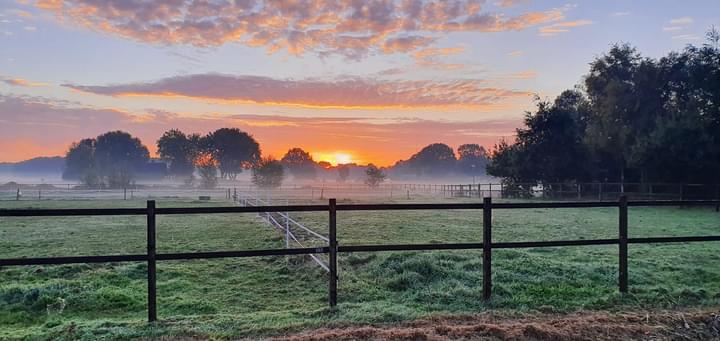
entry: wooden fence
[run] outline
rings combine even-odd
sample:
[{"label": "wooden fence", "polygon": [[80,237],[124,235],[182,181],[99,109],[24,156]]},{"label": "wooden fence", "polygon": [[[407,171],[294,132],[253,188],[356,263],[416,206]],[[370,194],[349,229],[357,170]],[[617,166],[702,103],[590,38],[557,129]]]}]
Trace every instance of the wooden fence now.
[{"label": "wooden fence", "polygon": [[[273,206],[157,208],[154,201],[147,201],[146,208],[86,209],[0,209],[0,217],[49,217],[74,216],[147,216],[147,252],[143,254],[0,259],[0,266],[20,266],[120,262],[147,262],[148,310],[148,322],[157,321],[156,288],[156,262],[162,261],[274,256],[328,254],[329,264],[328,299],[331,309],[337,305],[337,253],[399,251],[483,249],[483,299],[490,300],[492,291],[492,250],[500,249],[603,245],[619,245],[618,271],[618,285],[620,293],[628,293],[628,245],[666,243],[720,241],[720,235],[707,236],[628,238],[628,206],[713,206],[717,208],[720,204],[718,200],[672,201],[629,201],[623,195],[618,202],[599,201],[564,202],[493,203],[491,198],[484,198],[482,203],[398,204],[337,204],[335,199],[330,199],[326,205],[287,205]],[[320,247],[181,253],[156,253],[156,215],[289,212],[314,212],[327,211],[329,228],[328,245]],[[482,243],[410,244],[358,245],[337,245],[337,211],[392,211],[396,210],[483,210]],[[492,209],[589,208],[595,207],[618,207],[618,238],[607,239],[539,241],[523,242],[492,242]]]}]

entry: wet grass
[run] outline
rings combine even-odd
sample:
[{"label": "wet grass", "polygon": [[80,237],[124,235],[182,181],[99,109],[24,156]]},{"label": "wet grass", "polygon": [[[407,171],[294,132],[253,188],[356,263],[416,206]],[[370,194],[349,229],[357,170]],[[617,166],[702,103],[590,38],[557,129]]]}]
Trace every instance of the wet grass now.
[{"label": "wet grass", "polygon": [[[630,295],[622,296],[617,293],[617,246],[605,246],[494,250],[494,294],[492,302],[482,302],[482,254],[477,251],[397,252],[342,254],[339,258],[340,273],[339,304],[337,312],[326,309],[327,274],[304,257],[274,257],[202,261],[158,262],[158,305],[161,322],[152,326],[146,324],[146,265],[141,263],[18,267],[0,268],[0,338],[61,339],[127,339],[165,335],[185,335],[220,338],[278,334],[309,327],[371,322],[392,322],[439,314],[467,314],[488,310],[564,312],[585,309],[669,308],[693,306],[714,306],[720,303],[720,243],[695,243],[691,244],[635,245],[630,246]],[[145,218],[141,217],[0,218],[0,258],[141,253],[145,251]],[[338,237],[341,245],[461,242],[481,241],[482,214],[478,211],[411,211],[407,212],[340,212],[338,216]],[[281,234],[267,227],[254,214],[219,215],[158,216],[158,252],[182,252],[281,248],[284,244]],[[493,217],[495,241],[518,241],[608,238],[617,236],[617,208],[577,209],[495,210]],[[720,215],[709,208],[641,208],[630,208],[630,236],[720,235]],[[143,201],[48,201],[40,202],[0,202],[0,208],[49,207],[143,207]],[[324,234],[327,230],[327,213],[295,214],[300,221]],[[227,205],[222,202],[196,202],[171,199],[158,201],[158,207],[201,205]],[[307,245],[323,245],[321,241],[308,241]]]}]

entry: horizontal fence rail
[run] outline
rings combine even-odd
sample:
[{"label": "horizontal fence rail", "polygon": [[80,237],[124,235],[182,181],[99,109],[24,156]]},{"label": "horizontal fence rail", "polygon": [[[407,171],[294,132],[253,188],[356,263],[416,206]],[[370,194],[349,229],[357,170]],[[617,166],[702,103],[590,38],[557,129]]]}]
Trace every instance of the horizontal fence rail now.
[{"label": "horizontal fence rail", "polygon": [[[628,201],[624,195],[617,202],[603,201],[495,203],[488,197],[481,203],[397,204],[336,204],[336,199],[329,199],[327,205],[285,205],[158,208],[153,200],[147,201],[147,208],[87,209],[0,209],[0,217],[57,217],[80,216],[126,216],[131,215],[147,217],[147,254],[23,258],[0,259],[0,267],[9,266],[57,265],[66,264],[132,262],[148,262],[148,322],[157,321],[156,272],[156,262],[188,260],[254,257],[328,254],[329,261],[325,268],[329,272],[328,289],[328,300],[331,308],[337,305],[337,257],[337,253],[405,251],[453,250],[483,250],[483,299],[491,300],[492,286],[492,249],[499,249],[608,245],[618,245],[618,286],[621,293],[628,293],[628,245],[720,241],[720,235],[712,236],[646,237],[628,238],[628,207],[703,206],[720,206],[720,200],[674,200],[652,201]],[[288,212],[324,212],[328,212],[328,236],[317,235],[327,246],[276,249],[178,253],[156,253],[156,215],[211,214],[262,213],[277,213],[289,220]],[[337,238],[337,211],[395,211],[400,210],[483,210],[482,243],[385,244],[377,245],[339,245]],[[602,239],[513,242],[492,242],[492,209],[536,209],[540,208],[618,208],[618,238]]]}]

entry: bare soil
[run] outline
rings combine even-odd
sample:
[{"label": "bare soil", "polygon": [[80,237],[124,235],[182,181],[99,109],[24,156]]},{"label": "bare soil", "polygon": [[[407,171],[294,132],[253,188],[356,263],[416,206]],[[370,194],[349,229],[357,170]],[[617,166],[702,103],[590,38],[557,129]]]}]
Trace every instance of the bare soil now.
[{"label": "bare soil", "polygon": [[435,318],[393,325],[375,325],[320,329],[309,331],[294,335],[264,339],[268,341],[302,341],[385,340],[425,340],[429,341],[460,340],[720,340],[720,310],[687,310],[685,311],[642,311],[617,313],[603,312],[584,312],[567,315],[548,314],[534,315],[504,316],[497,314],[484,314],[468,316]]}]

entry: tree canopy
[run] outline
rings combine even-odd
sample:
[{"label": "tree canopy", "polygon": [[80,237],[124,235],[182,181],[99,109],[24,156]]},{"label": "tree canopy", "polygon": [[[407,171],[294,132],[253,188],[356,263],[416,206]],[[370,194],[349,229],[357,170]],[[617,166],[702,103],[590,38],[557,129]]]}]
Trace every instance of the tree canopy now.
[{"label": "tree canopy", "polygon": [[261,188],[275,188],[280,187],[284,178],[284,169],[282,163],[271,157],[264,157],[252,167],[252,183]]},{"label": "tree canopy", "polygon": [[565,91],[552,102],[538,100],[536,110],[526,114],[524,127],[517,130],[513,145],[502,140],[495,148],[487,170],[489,174],[505,178],[506,182],[550,183],[556,182],[603,181],[621,182],[632,181],[717,183],[720,172],[720,134],[716,134],[720,126],[720,51],[716,39],[700,47],[691,46],[658,59],[645,58],[634,48],[625,44],[614,45],[608,52],[594,60],[581,88]]},{"label": "tree canopy", "polygon": [[243,168],[247,169],[251,168],[253,164],[259,161],[261,154],[259,145],[255,139],[250,135],[236,128],[221,128],[210,133],[201,140],[202,148],[208,151],[217,162],[220,172],[221,178],[235,179],[237,174],[241,173]]},{"label": "tree canopy", "polygon": [[281,162],[296,179],[316,179],[316,164],[311,155],[307,152],[300,148],[292,148],[282,157]]},{"label": "tree canopy", "polygon": [[149,160],[149,153],[147,148],[136,138],[125,132],[119,131],[113,131],[98,136],[93,139],[85,139],[71,145],[66,155],[66,161],[65,176],[79,179],[89,186],[105,186],[113,188],[122,188],[131,184],[137,171],[147,164]]},{"label": "tree canopy", "polygon": [[407,162],[407,166],[418,175],[423,176],[434,176],[443,175],[453,171],[455,166],[456,158],[453,149],[445,144],[439,143],[435,143],[425,147],[417,153],[412,156]]},{"label": "tree canopy", "polygon": [[485,169],[488,161],[488,156],[485,148],[477,144],[464,144],[457,147],[458,160],[457,162],[458,172],[469,175],[481,175],[485,173]]},{"label": "tree canopy", "polygon": [[374,165],[373,164],[369,164],[366,169],[366,177],[365,182],[368,186],[373,188],[378,187],[381,183],[385,181],[386,176],[385,172]]},{"label": "tree canopy", "polygon": [[168,165],[168,174],[171,176],[191,177],[194,171],[196,159],[200,153],[200,136],[196,134],[189,136],[177,129],[171,129],[163,134],[163,136],[157,141],[158,153],[161,159],[165,161]]}]

